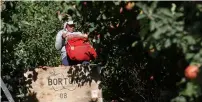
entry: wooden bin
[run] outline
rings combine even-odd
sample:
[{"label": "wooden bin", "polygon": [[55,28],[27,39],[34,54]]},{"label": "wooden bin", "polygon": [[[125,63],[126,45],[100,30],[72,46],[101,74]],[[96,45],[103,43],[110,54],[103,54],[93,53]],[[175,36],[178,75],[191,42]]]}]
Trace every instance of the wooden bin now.
[{"label": "wooden bin", "polygon": [[99,71],[99,67],[93,66],[95,67],[87,66],[82,66],[76,65],[78,66],[64,67],[51,67],[37,68],[31,71],[30,70],[23,74],[26,78],[27,85],[29,93],[28,92],[29,97],[32,97],[28,100],[33,102],[34,99],[37,102],[94,102],[102,102],[102,91],[99,87],[100,79]]}]

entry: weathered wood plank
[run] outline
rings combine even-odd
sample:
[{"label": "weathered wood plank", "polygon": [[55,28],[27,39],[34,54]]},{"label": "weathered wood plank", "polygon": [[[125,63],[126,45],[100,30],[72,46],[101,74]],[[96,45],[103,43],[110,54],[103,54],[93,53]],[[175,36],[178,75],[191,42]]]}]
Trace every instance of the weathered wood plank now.
[{"label": "weathered wood plank", "polygon": [[30,95],[34,95],[38,101],[39,102],[89,102],[93,100],[97,100],[97,102],[102,102],[102,91],[99,87],[100,80],[100,76],[97,69],[98,67],[93,66],[95,67],[84,66],[86,67],[78,66],[73,66],[71,67],[48,67],[41,69],[43,68],[37,68],[33,71],[28,71],[24,74],[27,79],[26,78],[26,82],[31,81],[30,85],[29,86]]}]

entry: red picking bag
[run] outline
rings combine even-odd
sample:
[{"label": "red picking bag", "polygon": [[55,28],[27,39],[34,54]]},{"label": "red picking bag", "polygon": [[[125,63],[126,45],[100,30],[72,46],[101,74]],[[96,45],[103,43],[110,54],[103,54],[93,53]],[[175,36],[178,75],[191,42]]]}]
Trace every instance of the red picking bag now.
[{"label": "red picking bag", "polygon": [[87,38],[73,38],[69,40],[68,39],[66,46],[65,45],[66,49],[66,50],[68,57],[71,59],[69,60],[78,61],[89,61],[95,59],[97,56],[97,54],[95,50],[91,45],[89,41],[88,42]]}]

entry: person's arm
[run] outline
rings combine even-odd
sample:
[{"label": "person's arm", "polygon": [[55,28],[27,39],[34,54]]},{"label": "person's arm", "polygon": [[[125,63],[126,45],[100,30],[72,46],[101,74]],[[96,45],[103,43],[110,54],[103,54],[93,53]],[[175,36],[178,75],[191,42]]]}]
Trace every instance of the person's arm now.
[{"label": "person's arm", "polygon": [[61,31],[59,31],[56,36],[55,47],[58,51],[59,50],[62,49],[62,45],[63,41],[64,40],[62,36],[63,36],[63,32]]},{"label": "person's arm", "polygon": [[80,32],[75,32],[73,33],[68,33],[67,35],[67,39],[70,39],[75,37],[86,38],[89,36],[87,34],[83,34]]}]

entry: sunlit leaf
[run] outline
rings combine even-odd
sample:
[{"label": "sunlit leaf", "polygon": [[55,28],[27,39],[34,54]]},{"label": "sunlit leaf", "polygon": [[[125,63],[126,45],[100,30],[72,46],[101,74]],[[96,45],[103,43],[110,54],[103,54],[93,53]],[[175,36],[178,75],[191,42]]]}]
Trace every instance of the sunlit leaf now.
[{"label": "sunlit leaf", "polygon": [[146,17],[147,16],[143,14],[139,14],[137,17],[137,21],[138,20],[142,19]]},{"label": "sunlit leaf", "polygon": [[136,41],[132,43],[132,47],[135,47],[137,45],[138,41]]}]

